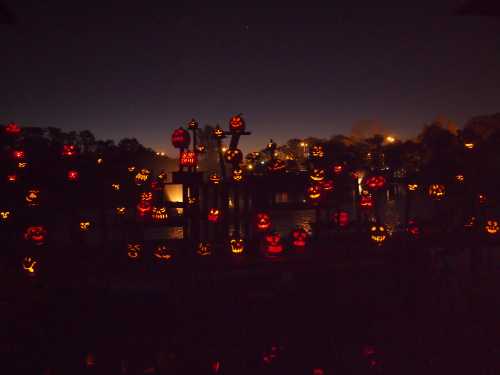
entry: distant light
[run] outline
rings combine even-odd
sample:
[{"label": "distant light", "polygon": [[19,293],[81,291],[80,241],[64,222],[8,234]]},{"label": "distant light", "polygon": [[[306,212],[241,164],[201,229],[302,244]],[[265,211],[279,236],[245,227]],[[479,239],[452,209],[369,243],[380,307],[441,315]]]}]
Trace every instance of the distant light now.
[{"label": "distant light", "polygon": [[263,161],[260,162],[261,166],[262,165],[266,163]]},{"label": "distant light", "polygon": [[222,152],[224,152],[228,149],[226,148],[228,147],[224,146],[221,148]]},{"label": "distant light", "polygon": [[253,165],[251,164],[250,164],[246,167],[250,170],[254,169],[253,168]]},{"label": "distant light", "polygon": [[394,143],[396,139],[394,138],[396,137],[391,136],[387,136],[386,139],[387,142],[390,143]]},{"label": "distant light", "polygon": [[465,143],[464,146],[468,149],[473,149],[475,145],[474,143]]}]

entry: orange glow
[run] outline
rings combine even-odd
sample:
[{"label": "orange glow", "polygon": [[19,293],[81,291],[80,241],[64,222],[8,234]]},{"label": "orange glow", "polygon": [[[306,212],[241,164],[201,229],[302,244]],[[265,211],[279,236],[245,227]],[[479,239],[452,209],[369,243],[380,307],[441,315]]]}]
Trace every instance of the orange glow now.
[{"label": "orange glow", "polygon": [[128,244],[127,245],[127,254],[130,259],[137,259],[141,255],[142,249],[142,245],[138,243],[130,243]]},{"label": "orange glow", "polygon": [[242,114],[237,114],[239,115],[232,116],[229,121],[229,127],[230,131],[235,132],[243,132],[245,129],[245,122],[242,116]]},{"label": "orange glow", "polygon": [[429,196],[434,199],[436,200],[440,200],[441,199],[445,196],[446,190],[444,185],[440,184],[431,184],[429,187],[428,192]]},{"label": "orange glow", "polygon": [[21,150],[14,150],[13,153],[13,157],[16,159],[24,159],[25,157],[25,152]]},{"label": "orange glow", "polygon": [[30,207],[37,206],[39,203],[39,199],[40,191],[37,189],[30,189],[32,190],[28,190],[28,192],[26,196],[25,195],[25,200],[28,204]]},{"label": "orange glow", "polygon": [[243,172],[242,170],[238,168],[239,169],[234,169],[232,173],[232,177],[233,181],[238,182],[244,181],[243,180]]},{"label": "orange glow", "polygon": [[320,159],[324,157],[324,151],[323,146],[319,145],[314,145],[311,149],[311,155],[315,158]]},{"label": "orange glow", "polygon": [[211,173],[209,177],[209,181],[215,185],[219,184],[221,180],[221,177],[216,173]]},{"label": "orange glow", "polygon": [[67,176],[68,180],[74,182],[78,180],[79,178],[79,172],[75,170],[70,170],[69,172],[68,170]]},{"label": "orange glow", "polygon": [[458,180],[456,181],[460,183],[464,182],[464,176],[461,174],[459,174],[455,176],[455,179]]},{"label": "orange glow", "polygon": [[244,243],[243,239],[238,237],[235,237],[230,240],[230,244],[231,250],[233,254],[239,254],[243,253],[244,249]]},{"label": "orange glow", "polygon": [[414,183],[411,183],[407,185],[408,190],[411,191],[416,191],[418,187],[418,184]]},{"label": "orange glow", "polygon": [[28,163],[26,162],[18,162],[17,166],[19,167],[17,168],[23,169],[27,167],[28,165]]},{"label": "orange glow", "polygon": [[135,166],[130,166],[127,168],[130,173],[134,172],[136,168]]},{"label": "orange glow", "polygon": [[2,219],[2,221],[7,221],[9,219],[11,212],[9,211],[0,211],[0,219]]},{"label": "orange glow", "polygon": [[378,245],[382,245],[384,241],[385,241],[387,236],[385,227],[383,226],[377,225],[379,226],[372,226],[370,230],[370,237],[373,242]]},{"label": "orange glow", "polygon": [[43,226],[31,226],[26,229],[24,236],[25,240],[30,241],[34,244],[38,246],[42,245],[45,243],[45,239],[47,234],[47,232]]},{"label": "orange glow", "polygon": [[197,156],[195,151],[189,150],[185,150],[181,152],[180,156],[180,160],[179,162],[181,166],[186,167],[195,167],[197,164]]},{"label": "orange glow", "polygon": [[91,225],[90,221],[83,221],[79,223],[79,227],[81,231],[87,231],[89,230]]},{"label": "orange glow", "polygon": [[154,206],[152,209],[152,219],[156,221],[159,221],[166,220],[168,217],[166,208],[162,206],[160,207]]},{"label": "orange glow", "polygon": [[36,272],[37,264],[38,263],[33,257],[29,256],[28,256],[23,259],[22,266],[23,270],[30,274],[34,274]]},{"label": "orange glow", "polygon": [[8,182],[9,182],[13,183],[17,181],[17,175],[15,174],[11,174],[7,176],[7,178]]},{"label": "orange glow", "polygon": [[213,223],[219,222],[218,221],[220,217],[220,211],[216,208],[210,208],[210,209],[208,213],[208,221],[209,221]]},{"label": "orange glow", "polygon": [[112,187],[115,191],[119,191],[120,189],[120,184],[116,183],[114,183],[111,185]]},{"label": "orange glow", "polygon": [[145,201],[151,201],[153,197],[153,196],[152,192],[142,192],[140,196],[140,200]]},{"label": "orange glow", "polygon": [[122,206],[118,207],[116,207],[115,210],[116,214],[119,215],[124,215],[126,212],[126,208]]},{"label": "orange glow", "polygon": [[496,235],[500,230],[500,225],[498,221],[496,220],[488,220],[486,223],[484,228],[487,233],[491,235]]},{"label": "orange glow", "polygon": [[468,143],[466,143],[464,144],[465,148],[469,149],[470,150],[474,148],[475,146],[475,144],[470,142]]},{"label": "orange glow", "polygon": [[315,185],[311,185],[308,189],[308,196],[310,200],[315,201],[319,200],[321,197],[321,190],[319,186]]},{"label": "orange glow", "polygon": [[325,177],[325,170],[323,169],[315,169],[311,172],[310,177],[310,179],[314,181],[323,181]]},{"label": "orange glow", "polygon": [[260,213],[257,213],[256,218],[256,226],[259,231],[264,231],[268,230],[271,226],[271,220],[269,214],[268,214],[264,212]]},{"label": "orange glow", "polygon": [[173,253],[168,249],[166,245],[160,244],[155,249],[153,253],[153,255],[157,260],[166,261],[170,260],[173,256]]},{"label": "orange glow", "polygon": [[13,135],[16,135],[20,133],[21,132],[21,128],[15,123],[9,123],[5,128],[6,133]]},{"label": "orange glow", "polygon": [[478,196],[478,200],[479,204],[485,204],[487,201],[486,195],[482,193],[479,193]]},{"label": "orange glow", "polygon": [[281,237],[279,233],[275,232],[274,233],[270,233],[265,236],[266,248],[266,252],[270,255],[278,255],[282,253],[283,251],[283,247],[281,243]]}]

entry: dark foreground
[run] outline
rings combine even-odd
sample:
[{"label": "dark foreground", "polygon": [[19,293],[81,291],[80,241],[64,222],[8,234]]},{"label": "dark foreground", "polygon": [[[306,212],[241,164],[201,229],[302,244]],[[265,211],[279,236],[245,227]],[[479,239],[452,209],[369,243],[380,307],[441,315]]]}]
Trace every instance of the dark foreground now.
[{"label": "dark foreground", "polygon": [[225,273],[219,270],[217,276],[206,273],[170,279],[149,277],[148,284],[123,279],[76,290],[59,283],[57,287],[36,280],[18,279],[9,286],[4,285],[1,311],[3,368],[13,368],[12,374],[341,374],[492,374],[500,372],[500,333],[497,267],[491,264],[494,258],[484,257],[481,271],[472,273],[467,267],[461,269],[459,253],[436,267],[431,264],[402,266],[381,255],[379,259],[363,262],[306,267],[271,264],[256,269]]}]

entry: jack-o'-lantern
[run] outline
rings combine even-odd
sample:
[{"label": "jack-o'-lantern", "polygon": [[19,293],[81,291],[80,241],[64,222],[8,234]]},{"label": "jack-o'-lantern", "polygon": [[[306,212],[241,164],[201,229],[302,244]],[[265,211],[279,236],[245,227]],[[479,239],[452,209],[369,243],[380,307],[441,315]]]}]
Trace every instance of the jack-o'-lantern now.
[{"label": "jack-o'-lantern", "polygon": [[76,182],[79,178],[79,172],[75,170],[69,170],[67,173],[67,177],[70,182]]},{"label": "jack-o'-lantern", "polygon": [[122,206],[118,206],[120,207],[116,207],[115,210],[116,214],[122,216],[120,215],[124,215],[126,212],[126,207]]},{"label": "jack-o'-lantern", "polygon": [[9,211],[0,211],[0,219],[3,221],[7,221],[9,218],[11,214],[11,212]]},{"label": "jack-o'-lantern", "polygon": [[210,243],[206,242],[200,242],[198,245],[196,252],[198,256],[208,256],[212,254],[212,247]]},{"label": "jack-o'-lantern", "polygon": [[333,172],[338,175],[338,174],[342,173],[343,169],[343,165],[341,164],[335,164],[333,167]]},{"label": "jack-o'-lantern", "polygon": [[150,175],[150,171],[147,169],[141,169],[135,176],[135,182],[137,186],[140,186],[144,184],[148,179]]},{"label": "jack-o'-lantern", "polygon": [[446,191],[445,186],[441,184],[431,184],[428,189],[428,193],[431,198],[437,200],[444,198]]},{"label": "jack-o'-lantern", "polygon": [[244,249],[244,240],[237,233],[233,233],[233,234],[230,239],[230,244],[231,252],[234,254],[239,254],[243,253]]},{"label": "jack-o'-lantern", "polygon": [[478,203],[482,205],[486,203],[487,201],[486,195],[483,193],[479,193],[477,197],[478,201]]},{"label": "jack-o'-lantern", "polygon": [[381,189],[386,185],[386,181],[385,177],[378,175],[374,175],[376,176],[371,176],[367,178],[364,182],[364,186],[371,190],[377,190]]},{"label": "jack-o'-lantern", "polygon": [[91,225],[90,221],[82,221],[79,223],[79,227],[82,232],[88,231],[89,230]]},{"label": "jack-o'-lantern", "polygon": [[276,149],[277,145],[276,141],[275,143],[271,138],[266,147],[268,150],[273,151]]},{"label": "jack-o'-lantern", "polygon": [[418,187],[418,184],[414,183],[411,183],[407,184],[407,187],[409,191],[416,191]]},{"label": "jack-o'-lantern", "polygon": [[310,200],[313,202],[317,202],[321,197],[321,188],[317,185],[312,185],[308,187],[307,192],[309,200]]},{"label": "jack-o'-lantern", "polygon": [[29,274],[34,275],[36,272],[38,262],[36,261],[34,257],[30,256],[26,256],[23,260],[22,263],[22,267],[25,272]]},{"label": "jack-o'-lantern", "polygon": [[464,224],[464,228],[467,230],[469,230],[475,227],[476,223],[476,217],[474,216],[469,216]]},{"label": "jack-o'-lantern", "polygon": [[103,163],[103,158],[98,158],[96,161],[97,164],[100,165]]},{"label": "jack-o'-lantern", "polygon": [[29,189],[25,197],[25,200],[30,207],[38,206],[40,202],[40,190],[36,189]]},{"label": "jack-o'-lantern", "polygon": [[137,259],[141,256],[142,250],[142,245],[139,243],[130,243],[128,244],[127,245],[127,256],[131,259]]},{"label": "jack-o'-lantern", "polygon": [[278,172],[283,170],[286,168],[286,164],[283,160],[279,159],[275,159],[275,160],[270,161],[267,167],[270,172]]},{"label": "jack-o'-lantern", "polygon": [[341,228],[346,228],[349,224],[349,213],[345,211],[339,210],[332,214],[332,218],[335,225]]},{"label": "jack-o'-lantern", "polygon": [[221,177],[216,173],[212,173],[211,175],[210,173],[209,180],[210,182],[215,185],[219,184],[221,180]]},{"label": "jack-o'-lantern", "polygon": [[188,129],[193,130],[198,129],[199,127],[199,125],[197,121],[194,118],[190,120],[187,125]]},{"label": "jack-o'-lantern", "polygon": [[152,205],[150,201],[146,201],[142,200],[138,203],[137,207],[137,211],[140,216],[144,216],[150,212],[151,212],[152,208]]},{"label": "jack-o'-lantern", "polygon": [[268,214],[264,212],[260,212],[262,213],[257,213],[256,218],[256,227],[258,231],[267,231],[271,226],[271,220],[269,214]]},{"label": "jack-o'-lantern", "polygon": [[324,157],[324,151],[323,146],[319,145],[313,145],[311,149],[311,156],[316,159],[320,159]]},{"label": "jack-o'-lantern", "polygon": [[281,254],[283,251],[283,246],[281,243],[281,237],[279,233],[278,232],[274,232],[272,233],[268,233],[265,237],[265,250],[268,255],[272,256]]},{"label": "jack-o'-lantern", "polygon": [[195,196],[191,196],[189,197],[188,198],[188,203],[189,205],[193,205],[197,203],[198,201],[198,200]]},{"label": "jack-o'-lantern", "polygon": [[325,176],[325,170],[323,169],[313,169],[311,172],[310,176],[309,176],[311,180],[316,181],[320,181],[324,180]]},{"label": "jack-o'-lantern", "polygon": [[118,183],[114,183],[111,185],[112,187],[115,191],[119,191],[120,189],[120,184]]},{"label": "jack-o'-lantern", "polygon": [[210,208],[207,217],[209,222],[216,223],[219,221],[220,217],[220,211],[216,208]]},{"label": "jack-o'-lantern", "polygon": [[459,183],[463,183],[464,181],[464,175],[460,174],[457,174],[455,177],[456,181]]},{"label": "jack-o'-lantern", "polygon": [[372,196],[370,195],[364,195],[360,197],[359,204],[361,208],[365,209],[369,209],[373,208],[374,205]]},{"label": "jack-o'-lantern", "polygon": [[499,233],[500,229],[500,225],[498,221],[496,220],[487,220],[485,225],[484,228],[487,234],[491,235],[495,235]]},{"label": "jack-o'-lantern", "polygon": [[216,125],[212,132],[212,136],[217,139],[220,139],[224,137],[224,130],[218,125]]},{"label": "jack-o'-lantern", "polygon": [[196,150],[199,154],[203,154],[206,150],[206,146],[202,144],[199,144],[196,146]]},{"label": "jack-o'-lantern", "polygon": [[20,160],[25,158],[25,152],[22,150],[14,150],[12,154],[14,159],[16,159]]},{"label": "jack-o'-lantern", "polygon": [[140,200],[145,201],[151,201],[153,197],[153,196],[152,192],[142,192],[140,196]]},{"label": "jack-o'-lantern", "polygon": [[135,166],[130,166],[126,169],[131,173],[134,172],[136,168]]},{"label": "jack-o'-lantern", "polygon": [[164,182],[167,177],[167,173],[163,170],[161,170],[157,177],[157,180],[160,182]]},{"label": "jack-o'-lantern", "polygon": [[294,247],[301,248],[306,247],[309,236],[306,230],[305,229],[301,227],[296,227],[298,228],[293,229],[291,233],[292,240],[292,244]]},{"label": "jack-o'-lantern", "polygon": [[329,180],[323,180],[318,183],[322,191],[328,193],[333,191],[334,189],[334,185],[333,180],[327,179]]},{"label": "jack-o'-lantern", "polygon": [[243,173],[242,169],[238,168],[232,171],[232,180],[235,182],[242,182],[243,180]]},{"label": "jack-o'-lantern", "polygon": [[24,236],[25,240],[32,242],[35,245],[39,246],[44,244],[46,239],[47,233],[47,232],[43,226],[31,226],[26,229]]},{"label": "jack-o'-lantern", "polygon": [[236,148],[230,148],[225,151],[224,156],[226,162],[230,163],[235,165],[240,163],[242,161],[243,155],[241,150]]},{"label": "jack-o'-lantern", "polygon": [[166,261],[170,260],[173,256],[173,251],[169,250],[167,246],[163,244],[159,244],[161,245],[156,246],[153,252],[153,255],[157,261]]},{"label": "jack-o'-lantern", "polygon": [[11,174],[7,176],[7,181],[10,183],[15,183],[17,180],[17,175],[15,174]]},{"label": "jack-o'-lantern", "polygon": [[18,162],[17,166],[18,166],[19,169],[25,169],[28,165],[28,163],[26,162]]},{"label": "jack-o'-lantern", "polygon": [[188,131],[181,127],[177,128],[179,129],[174,130],[174,131],[171,137],[172,145],[176,148],[186,148],[189,146],[191,139],[190,140],[190,135]]},{"label": "jack-o'-lantern", "polygon": [[387,232],[385,227],[381,225],[372,225],[370,229],[370,238],[372,242],[379,246],[383,244],[387,237]]},{"label": "jack-o'-lantern", "polygon": [[415,220],[409,220],[408,223],[406,230],[409,235],[414,238],[419,238],[421,234],[421,230],[419,225],[418,224]]},{"label": "jack-o'-lantern", "polygon": [[155,221],[159,221],[166,220],[168,216],[166,207],[162,206],[158,207],[159,206],[155,206],[153,207],[152,208],[152,219]]},{"label": "jack-o'-lantern", "polygon": [[75,156],[77,153],[77,148],[75,145],[69,144],[65,144],[67,145],[63,145],[62,154],[63,156],[68,157]]},{"label": "jack-o'-lantern", "polygon": [[180,157],[179,162],[182,167],[196,167],[197,163],[197,156],[195,151],[189,150],[183,150],[180,155]]},{"label": "jack-o'-lantern", "polygon": [[239,115],[232,116],[229,121],[229,127],[230,131],[236,133],[240,133],[244,131],[245,129],[245,122],[242,116],[242,114],[237,114]]},{"label": "jack-o'-lantern", "polygon": [[466,143],[464,144],[465,148],[470,150],[474,148],[475,146],[475,144],[471,142]]},{"label": "jack-o'-lantern", "polygon": [[16,135],[20,133],[21,132],[21,128],[15,123],[9,123],[5,128],[5,132],[11,135]]}]

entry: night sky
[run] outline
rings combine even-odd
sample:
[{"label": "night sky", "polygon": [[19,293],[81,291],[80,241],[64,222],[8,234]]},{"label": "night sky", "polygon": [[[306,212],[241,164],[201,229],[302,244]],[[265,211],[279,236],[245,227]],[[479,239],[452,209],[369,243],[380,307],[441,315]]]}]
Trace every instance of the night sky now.
[{"label": "night sky", "polygon": [[2,50],[0,123],[16,121],[22,125],[59,127],[68,130],[90,129],[99,138],[135,137],[145,145],[173,154],[169,139],[172,130],[194,117],[203,125],[219,123],[226,128],[229,116],[242,112],[253,135],[242,141],[244,151],[264,145],[270,137],[281,143],[292,137],[316,136],[325,137],[340,133],[350,134],[354,124],[378,124],[387,131],[402,137],[415,135],[423,124],[441,116],[451,119],[461,126],[470,116],[500,112],[500,18],[453,15],[460,1],[443,0],[424,5],[420,2],[402,1],[400,8],[390,8],[381,1],[356,1],[334,2],[330,8],[282,8],[276,7],[220,8],[182,2],[174,9],[165,1],[101,1],[97,2],[67,1],[38,1],[4,0],[4,6],[14,16],[0,25],[0,43]]}]

